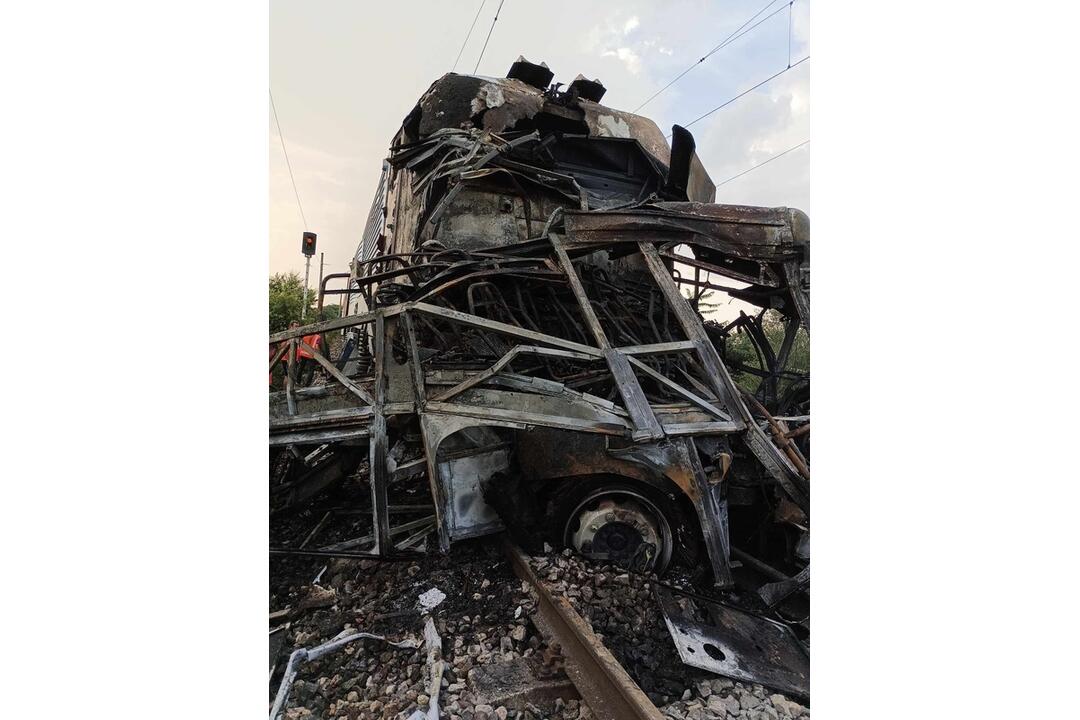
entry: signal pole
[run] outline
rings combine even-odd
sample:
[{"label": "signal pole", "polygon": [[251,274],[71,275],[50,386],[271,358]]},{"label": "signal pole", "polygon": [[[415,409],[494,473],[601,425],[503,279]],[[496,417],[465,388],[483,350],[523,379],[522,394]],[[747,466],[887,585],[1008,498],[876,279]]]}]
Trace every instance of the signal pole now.
[{"label": "signal pole", "polygon": [[307,292],[308,294],[309,276],[311,256],[306,256],[305,266],[304,292],[301,313],[301,321],[306,317],[306,308],[308,303]]}]

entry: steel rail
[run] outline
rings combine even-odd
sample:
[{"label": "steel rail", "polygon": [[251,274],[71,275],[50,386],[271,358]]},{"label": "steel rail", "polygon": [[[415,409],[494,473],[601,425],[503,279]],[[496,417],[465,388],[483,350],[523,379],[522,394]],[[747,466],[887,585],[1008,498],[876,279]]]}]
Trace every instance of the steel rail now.
[{"label": "steel rail", "polygon": [[520,549],[504,538],[504,547],[516,575],[534,589],[538,598],[537,612],[532,619],[550,644],[558,643],[567,662],[565,671],[594,715],[601,720],[666,720],[661,713],[623,668],[565,597],[555,597],[542,583],[531,568],[528,559]]}]

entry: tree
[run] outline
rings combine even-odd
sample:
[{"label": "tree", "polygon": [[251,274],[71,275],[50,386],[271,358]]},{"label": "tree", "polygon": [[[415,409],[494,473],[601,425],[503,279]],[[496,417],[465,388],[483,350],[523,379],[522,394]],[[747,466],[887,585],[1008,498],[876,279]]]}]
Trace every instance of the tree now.
[{"label": "tree", "polygon": [[[275,274],[269,278],[269,333],[284,331],[293,320],[301,321],[301,312],[305,302],[305,297],[302,279],[297,272]],[[316,322],[314,307],[316,292],[310,288],[307,293],[307,311],[304,322]]]},{"label": "tree", "polygon": [[691,304],[697,312],[703,316],[707,316],[721,306],[722,295],[717,291],[712,289],[697,289],[690,287],[682,287],[681,293]]},{"label": "tree", "polygon": [[341,316],[341,310],[340,305],[336,304],[324,305],[318,315],[318,321],[323,321],[335,319]]}]

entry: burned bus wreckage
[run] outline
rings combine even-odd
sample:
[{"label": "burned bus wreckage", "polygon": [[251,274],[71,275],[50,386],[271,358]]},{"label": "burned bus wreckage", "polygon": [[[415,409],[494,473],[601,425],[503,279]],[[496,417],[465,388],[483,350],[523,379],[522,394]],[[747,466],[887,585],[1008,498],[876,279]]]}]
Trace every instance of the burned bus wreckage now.
[{"label": "burned bus wreckage", "polygon": [[[715,204],[715,189],[688,131],[675,125],[670,142],[651,119],[601,106],[604,86],[580,76],[564,88],[547,67],[519,59],[504,79],[448,74],[435,82],[405,119],[391,146],[363,240],[347,277],[342,290],[321,289],[344,299],[343,317],[271,335],[272,365],[288,367],[269,400],[272,509],[294,506],[361,472],[371,493],[356,502],[372,515],[369,534],[320,549],[350,557],[399,558],[423,552],[452,552],[454,542],[507,530],[520,545],[568,547],[583,555],[661,572],[676,565],[694,569],[714,591],[734,588],[740,569],[754,571],[762,604],[774,605],[809,585],[809,374],[788,368],[795,333],[809,331],[809,220],[800,210]],[[339,358],[316,355],[322,382],[298,388],[292,366],[305,335],[334,332],[346,338]],[[698,308],[707,291],[721,292],[759,309],[730,322],[705,321]],[[729,344],[736,335],[749,336],[758,359],[757,368],[730,359]],[[782,318],[782,342],[771,342],[761,329],[766,310]],[[735,371],[754,377],[749,392],[732,379]]]}]

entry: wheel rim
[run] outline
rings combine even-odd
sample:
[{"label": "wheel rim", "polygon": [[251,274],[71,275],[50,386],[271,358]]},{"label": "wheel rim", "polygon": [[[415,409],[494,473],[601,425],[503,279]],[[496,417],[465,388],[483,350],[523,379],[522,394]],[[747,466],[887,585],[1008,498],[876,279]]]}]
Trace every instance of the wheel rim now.
[{"label": "wheel rim", "polygon": [[672,550],[672,534],[668,521],[655,503],[640,493],[624,489],[599,488],[580,501],[569,515],[563,533],[564,544],[591,559],[662,572],[670,561]]}]

